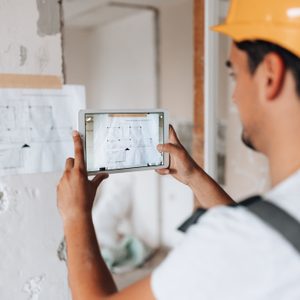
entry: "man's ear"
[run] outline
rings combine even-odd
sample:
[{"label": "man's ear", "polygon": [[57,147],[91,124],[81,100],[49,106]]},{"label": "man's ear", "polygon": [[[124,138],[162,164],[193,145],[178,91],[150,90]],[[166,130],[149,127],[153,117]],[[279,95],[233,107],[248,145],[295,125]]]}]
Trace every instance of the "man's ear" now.
[{"label": "man's ear", "polygon": [[282,58],[277,53],[271,52],[265,56],[263,63],[264,65],[265,79],[265,93],[266,99],[271,100],[275,99],[280,93],[281,92],[284,80],[286,68]]}]

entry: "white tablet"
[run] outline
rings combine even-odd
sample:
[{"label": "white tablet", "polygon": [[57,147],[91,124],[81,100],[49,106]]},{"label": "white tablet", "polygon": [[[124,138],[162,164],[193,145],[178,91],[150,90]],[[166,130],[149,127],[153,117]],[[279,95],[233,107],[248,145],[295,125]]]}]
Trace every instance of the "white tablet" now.
[{"label": "white tablet", "polygon": [[83,140],[86,167],[89,175],[92,175],[100,172],[115,173],[154,169],[167,168],[169,165],[169,154],[157,152],[157,145],[168,142],[169,125],[168,118],[168,113],[164,110],[154,109],[156,110],[112,110],[108,111],[82,110],[79,113],[79,131]]}]

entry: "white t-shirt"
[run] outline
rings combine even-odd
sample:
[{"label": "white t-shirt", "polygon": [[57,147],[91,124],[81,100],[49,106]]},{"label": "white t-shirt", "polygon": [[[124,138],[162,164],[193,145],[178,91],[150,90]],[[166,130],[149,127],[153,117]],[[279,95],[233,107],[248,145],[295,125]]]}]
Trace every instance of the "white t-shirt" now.
[{"label": "white t-shirt", "polygon": [[[191,300],[195,299],[204,300],[256,300],[260,299],[269,300],[300,300],[300,254],[278,233],[253,214],[243,207],[233,207],[219,206],[210,210],[194,225],[190,228],[180,245],[173,250],[162,264],[153,272],[151,281],[152,289],[157,300]],[[300,170],[266,194],[265,198],[283,208],[300,222]]]}]

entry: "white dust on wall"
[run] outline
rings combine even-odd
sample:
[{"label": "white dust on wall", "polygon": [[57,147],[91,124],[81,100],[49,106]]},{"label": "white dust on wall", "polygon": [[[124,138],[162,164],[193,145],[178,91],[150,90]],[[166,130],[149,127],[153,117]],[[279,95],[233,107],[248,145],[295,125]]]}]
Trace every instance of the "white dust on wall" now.
[{"label": "white dust on wall", "polygon": [[[61,174],[57,173],[8,176],[0,178],[0,234],[1,238],[0,249],[0,300],[36,300],[40,299],[47,300],[63,300],[70,299],[65,262],[61,261],[57,254],[58,248],[63,236],[62,223],[56,207],[56,185]],[[0,0],[0,73],[31,74],[37,74],[62,76],[62,60],[59,6],[58,1],[50,0]]]}]

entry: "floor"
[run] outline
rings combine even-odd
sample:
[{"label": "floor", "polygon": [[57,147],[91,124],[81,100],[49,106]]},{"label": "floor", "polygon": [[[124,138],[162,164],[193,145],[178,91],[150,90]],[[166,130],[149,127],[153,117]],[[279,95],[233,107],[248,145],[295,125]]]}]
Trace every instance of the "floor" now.
[{"label": "floor", "polygon": [[144,263],[144,265],[131,272],[126,273],[122,274],[114,275],[114,278],[119,289],[122,289],[128,286],[137,281],[146,277],[151,274],[151,273],[164,259],[167,255],[169,251],[170,250],[164,249],[158,249],[148,261]]}]

